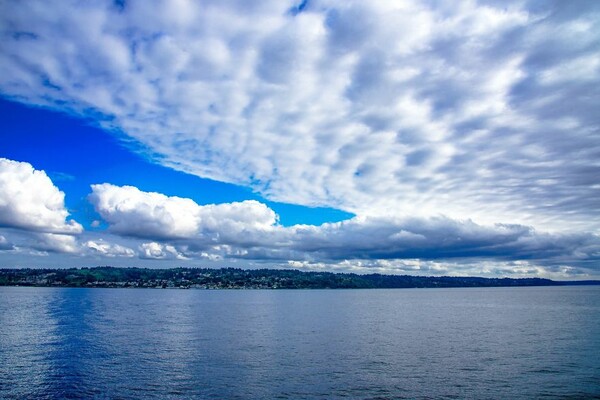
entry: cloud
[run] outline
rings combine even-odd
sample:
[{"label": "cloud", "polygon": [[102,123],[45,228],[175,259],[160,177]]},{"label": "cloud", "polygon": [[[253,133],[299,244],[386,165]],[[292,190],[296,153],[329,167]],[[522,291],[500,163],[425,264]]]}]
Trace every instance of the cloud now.
[{"label": "cloud", "polygon": [[486,261],[478,260],[474,262],[469,262],[436,261],[408,259],[409,260],[346,260],[334,262],[289,261],[287,267],[295,269],[313,271],[323,271],[348,272],[363,274],[368,273],[375,273],[395,275],[446,276],[475,276],[523,278],[534,276],[560,280],[571,279],[588,279],[590,272],[594,277],[594,271],[587,271],[566,266],[545,266],[528,261]]},{"label": "cloud", "polygon": [[113,258],[116,257],[134,257],[136,253],[133,249],[117,244],[107,242],[103,239],[97,240],[90,240],[82,244],[94,253],[100,256]]},{"label": "cloud", "polygon": [[35,170],[30,163],[16,161],[0,158],[0,226],[22,229],[27,231],[46,232],[46,236],[56,234],[76,234],[82,232],[82,226],[73,220],[67,220],[69,214],[64,205],[64,194],[52,182],[44,171]]},{"label": "cloud", "polygon": [[78,241],[74,236],[68,235],[49,233],[40,233],[34,234],[34,238],[38,240],[30,246],[32,249],[45,252],[60,253],[79,253],[80,249]]},{"label": "cloud", "polygon": [[4,236],[0,235],[0,251],[14,250],[14,245],[7,240]]},{"label": "cloud", "polygon": [[[162,164],[204,177],[248,186],[269,198],[297,204],[334,206],[360,215],[431,216],[440,215],[487,224],[504,221],[556,230],[599,230],[600,149],[598,112],[600,75],[597,50],[600,46],[600,6],[598,2],[465,1],[460,3],[314,0],[300,9],[297,2],[253,1],[159,2],[151,8],[143,1],[128,1],[121,7],[108,3],[59,2],[4,2],[0,8],[3,50],[0,56],[0,92],[12,99],[94,117],[100,125],[122,132],[136,140]],[[183,224],[166,234],[188,234],[197,227]]]},{"label": "cloud", "polygon": [[139,257],[143,259],[171,259],[184,260],[187,258],[181,254],[175,247],[171,245],[167,245],[155,242],[148,242],[146,243],[142,243],[139,248]]},{"label": "cloud", "polygon": [[264,243],[262,247],[249,249],[239,257],[318,262],[337,262],[345,260],[410,260],[468,262],[475,260],[490,260],[501,262],[524,260],[533,260],[542,265],[566,265],[595,267],[600,259],[600,237],[592,234],[558,234],[539,232],[528,226],[499,224],[488,226],[477,224],[469,220],[463,221],[443,217],[429,218],[403,218],[357,217],[350,220],[318,226],[294,226],[281,233],[287,240],[278,240],[285,246],[274,246]]},{"label": "cloud", "polygon": [[7,250],[14,254],[35,255],[41,255],[46,256],[50,254],[68,254],[77,255],[81,254],[81,247],[77,237],[72,235],[49,233],[10,228],[0,229],[0,251]]},{"label": "cloud", "polygon": [[593,234],[563,234],[539,232],[529,226],[510,224],[481,225],[469,220],[456,220],[445,217],[356,217],[345,221],[317,226],[303,225],[284,227],[276,224],[277,215],[264,204],[253,201],[202,206],[188,199],[145,192],[130,186],[121,187],[108,184],[92,185],[93,192],[90,198],[96,209],[109,225],[110,231],[123,237],[153,240],[139,244],[139,257],[143,259],[214,260],[240,260],[279,263],[300,262],[309,265],[342,265],[347,262],[360,264],[361,268],[379,268],[383,265],[411,265],[416,260],[430,266],[468,264],[479,262],[494,262],[506,265],[511,262],[530,261],[545,268],[567,266],[593,269],[600,260],[600,237]]},{"label": "cloud", "polygon": [[199,205],[189,198],[170,197],[163,194],[144,192],[132,186],[116,186],[105,183],[92,186],[92,194],[88,197],[96,210],[109,225],[111,231],[118,234],[142,238],[169,239],[197,238],[208,242],[237,241],[249,240],[253,233],[267,231],[273,228],[277,220],[276,214],[265,205],[253,200],[215,205]]},{"label": "cloud", "polygon": [[133,261],[174,262],[185,266],[218,265],[253,267],[280,266],[310,270],[331,270],[343,272],[436,275],[527,276],[534,275],[561,279],[579,277],[597,276],[600,263],[600,236],[589,233],[555,233],[539,231],[529,226],[513,224],[482,225],[470,220],[459,220],[446,217],[396,217],[358,216],[348,220],[320,225],[297,225],[286,227],[277,224],[277,215],[265,205],[254,201],[208,205],[200,205],[188,199],[141,191],[131,186],[115,186],[107,183],[93,186],[89,198],[108,226],[108,231],[85,232],[76,236],[6,228],[0,231],[0,250],[10,250],[5,254],[27,254],[62,260],[60,265],[80,265],[85,262],[97,263],[99,259],[110,259],[110,264],[131,266]]}]

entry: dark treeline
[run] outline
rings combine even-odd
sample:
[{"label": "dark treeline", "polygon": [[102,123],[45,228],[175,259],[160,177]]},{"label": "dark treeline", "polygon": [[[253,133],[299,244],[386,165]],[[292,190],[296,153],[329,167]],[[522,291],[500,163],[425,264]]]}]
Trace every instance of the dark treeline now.
[{"label": "dark treeline", "polygon": [[200,268],[183,268],[161,269],[102,267],[89,268],[49,269],[0,269],[0,286],[115,287],[184,288],[215,289],[294,289],[355,288],[429,288],[476,287],[543,286],[571,285],[576,284],[600,284],[600,281],[564,282],[538,278],[524,278],[518,279],[502,278],[460,277],[436,277],[384,275],[378,274],[361,275],[349,273],[309,272],[285,269],[264,269],[250,270],[231,268],[216,269]]}]

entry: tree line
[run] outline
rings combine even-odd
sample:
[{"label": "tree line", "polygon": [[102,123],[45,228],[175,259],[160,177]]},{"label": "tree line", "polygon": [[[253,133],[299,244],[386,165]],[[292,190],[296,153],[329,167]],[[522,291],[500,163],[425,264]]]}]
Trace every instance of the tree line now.
[{"label": "tree line", "polygon": [[203,268],[179,268],[163,269],[107,267],[55,269],[0,269],[0,286],[113,287],[191,288],[212,289],[253,289],[304,289],[413,288],[539,286],[552,286],[568,284],[599,284],[600,281],[563,282],[539,278],[497,278],[399,275],[339,273],[295,270],[291,269],[250,269],[228,268],[217,269]]}]

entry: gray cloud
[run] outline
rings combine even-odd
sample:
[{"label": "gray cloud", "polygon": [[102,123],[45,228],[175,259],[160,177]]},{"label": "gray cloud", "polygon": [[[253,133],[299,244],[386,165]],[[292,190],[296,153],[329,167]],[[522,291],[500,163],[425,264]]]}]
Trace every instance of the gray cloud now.
[{"label": "gray cloud", "polygon": [[[590,234],[556,234],[537,232],[530,227],[519,225],[504,225],[482,226],[470,221],[459,221],[441,217],[426,219],[420,218],[398,219],[369,218],[365,219],[357,218],[339,223],[323,225],[319,227],[292,227],[293,235],[289,249],[275,249],[272,256],[283,259],[326,260],[367,259],[378,260],[414,259],[427,260],[478,259],[486,259],[500,261],[534,260],[543,265],[592,265],[598,262],[600,249],[600,237]],[[258,258],[267,256],[262,248],[258,254]]]},{"label": "gray cloud", "polygon": [[14,249],[14,245],[7,240],[4,236],[0,235],[0,251],[12,250]]},{"label": "gray cloud", "polygon": [[18,254],[29,256],[47,256],[51,254],[81,254],[81,247],[77,236],[65,234],[47,233],[23,229],[7,228],[0,228],[0,251],[4,251],[3,256],[3,260],[7,253]]}]

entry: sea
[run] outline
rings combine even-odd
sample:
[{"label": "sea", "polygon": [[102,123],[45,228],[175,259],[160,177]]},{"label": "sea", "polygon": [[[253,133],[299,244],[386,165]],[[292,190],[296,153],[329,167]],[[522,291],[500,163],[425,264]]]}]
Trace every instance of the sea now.
[{"label": "sea", "polygon": [[0,287],[0,398],[8,399],[405,399],[600,399],[600,286],[556,287],[348,290],[199,290]]}]

